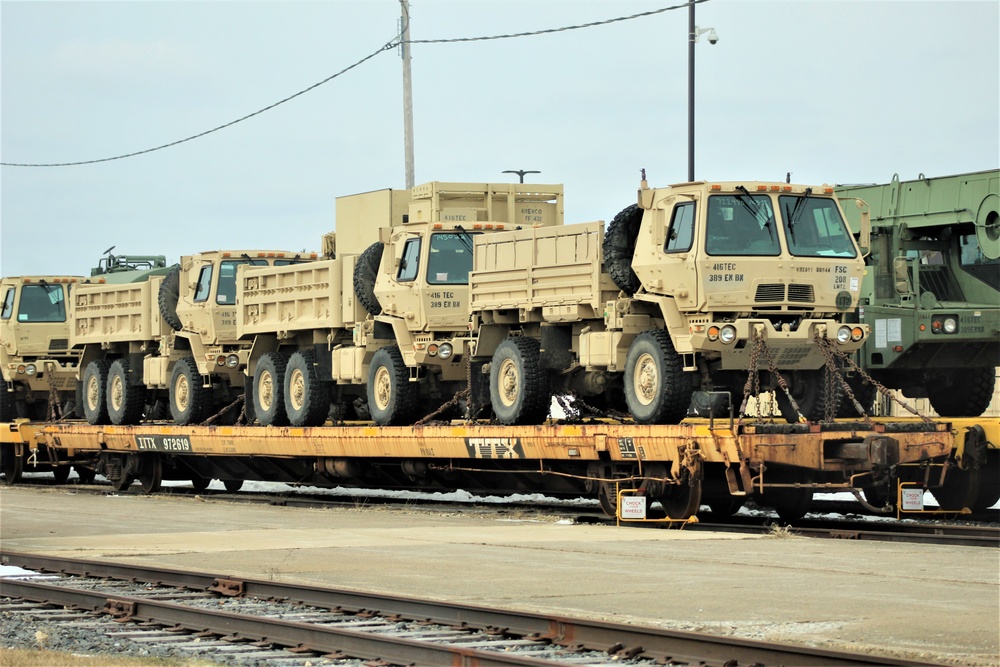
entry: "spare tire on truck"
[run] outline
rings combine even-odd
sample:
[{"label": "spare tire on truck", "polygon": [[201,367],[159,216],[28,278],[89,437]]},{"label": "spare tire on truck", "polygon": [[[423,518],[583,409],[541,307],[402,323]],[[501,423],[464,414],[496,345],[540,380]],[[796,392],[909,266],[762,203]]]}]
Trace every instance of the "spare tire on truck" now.
[{"label": "spare tire on truck", "polygon": [[616,285],[630,297],[642,286],[631,266],[636,242],[644,210],[634,203],[618,213],[607,228],[603,245],[604,267]]},{"label": "spare tire on truck", "polygon": [[353,275],[354,292],[358,300],[368,313],[376,316],[382,312],[382,308],[375,294],[374,288],[380,265],[384,247],[383,243],[377,242],[365,249],[357,258]]},{"label": "spare tire on truck", "polygon": [[173,330],[178,331],[182,330],[182,324],[177,314],[176,309],[179,298],[179,281],[180,265],[175,265],[166,275],[160,286],[158,294],[158,303],[159,311],[164,320]]}]

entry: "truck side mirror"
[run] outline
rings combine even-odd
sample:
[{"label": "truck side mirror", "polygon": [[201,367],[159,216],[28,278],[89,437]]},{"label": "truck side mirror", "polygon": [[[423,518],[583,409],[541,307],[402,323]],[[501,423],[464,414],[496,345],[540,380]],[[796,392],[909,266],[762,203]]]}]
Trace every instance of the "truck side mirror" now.
[{"label": "truck side mirror", "polygon": [[895,292],[900,295],[909,295],[913,294],[910,278],[908,259],[905,257],[896,257],[893,261],[893,279]]},{"label": "truck side mirror", "polygon": [[871,247],[871,217],[870,208],[866,202],[860,199],[855,199],[855,204],[861,212],[860,217],[860,226],[858,242],[863,257],[867,257],[870,253]]}]

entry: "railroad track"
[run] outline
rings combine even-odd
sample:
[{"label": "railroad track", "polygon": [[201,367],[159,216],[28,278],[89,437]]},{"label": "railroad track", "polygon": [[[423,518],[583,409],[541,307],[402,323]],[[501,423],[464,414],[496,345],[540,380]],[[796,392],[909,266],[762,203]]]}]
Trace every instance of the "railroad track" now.
[{"label": "railroad track", "polygon": [[[79,613],[101,612],[121,621],[142,623],[121,634],[149,642],[160,639],[173,642],[207,641],[231,653],[240,649],[267,663],[266,650],[278,647],[311,657],[374,659],[382,665],[475,665],[484,667],[568,665],[693,664],[711,667],[791,665],[925,665],[930,663],[635,626],[418,599],[215,575],[207,573],[53,557],[0,551],[0,563],[50,575],[0,579],[0,597],[9,598],[0,609],[3,614],[36,614],[52,622],[59,620],[94,627],[93,619]],[[288,652],[281,652],[272,664],[290,664]],[[42,604],[60,609],[49,613]]]},{"label": "railroad track", "polygon": [[[949,521],[938,517],[904,522],[866,519],[859,505],[843,502],[820,501],[824,511],[848,513],[854,517],[841,519],[829,516],[818,519],[803,518],[786,531],[795,536],[865,541],[898,542],[1000,548],[1000,526],[996,525],[996,513],[977,518],[986,520],[974,523],[963,514]],[[535,501],[512,501],[504,504],[448,501],[429,497],[400,499],[366,494],[362,488],[357,495],[339,496],[299,494],[280,494],[246,491],[235,493],[209,490],[198,491],[184,487],[164,487],[162,495],[197,496],[204,500],[305,508],[349,507],[405,504],[407,508],[422,507],[452,512],[475,513],[532,512],[541,518],[572,516],[577,523],[614,525],[615,520],[604,515],[596,503],[592,507],[563,503],[542,504]],[[718,518],[709,512],[699,522],[687,525],[684,530],[736,532],[752,534],[768,534],[783,529],[768,512]],[[74,485],[69,487],[75,493],[102,495],[119,493],[105,486]],[[47,483],[38,486],[53,486]]]}]

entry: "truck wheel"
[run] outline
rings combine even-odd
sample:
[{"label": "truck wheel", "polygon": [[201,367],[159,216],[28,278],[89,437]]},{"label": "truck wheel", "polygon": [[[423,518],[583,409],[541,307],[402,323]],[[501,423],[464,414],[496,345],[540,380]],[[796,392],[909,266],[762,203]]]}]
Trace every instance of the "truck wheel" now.
[{"label": "truck wheel", "polygon": [[939,415],[953,417],[972,417],[979,416],[985,411],[993,397],[996,379],[993,366],[963,369],[952,369],[928,374],[926,382],[926,391],[930,404]]},{"label": "truck wheel", "polygon": [[13,422],[17,416],[16,401],[15,402],[16,393],[12,391],[8,391],[6,383],[0,380],[0,422]]},{"label": "truck wheel", "polygon": [[290,424],[298,427],[323,425],[330,410],[330,399],[329,384],[321,380],[318,375],[315,360],[315,352],[311,349],[295,351],[289,359],[285,373],[284,396],[285,408]]},{"label": "truck wheel", "polygon": [[[855,374],[845,379],[858,402],[862,407],[867,415],[872,415],[875,401],[878,394],[877,387],[863,378],[860,374]],[[845,394],[841,399],[837,413],[837,417],[853,419],[861,418],[854,405]]]},{"label": "truck wheel", "polygon": [[198,369],[196,361],[191,357],[184,357],[175,364],[171,377],[169,392],[170,411],[173,421],[179,425],[191,425],[199,423],[205,417],[205,410],[210,401],[210,392],[203,387],[201,374]]},{"label": "truck wheel", "polygon": [[96,425],[109,423],[106,388],[111,363],[105,359],[98,359],[88,363],[83,376],[83,404],[84,414],[89,424]]},{"label": "truck wheel", "polygon": [[641,224],[643,211],[638,205],[632,204],[618,213],[607,228],[603,244],[604,267],[616,285],[629,296],[633,295],[641,285],[639,279],[631,267],[637,238]]},{"label": "truck wheel", "polygon": [[109,419],[113,425],[132,425],[140,423],[145,407],[145,386],[130,383],[130,364],[128,358],[119,358],[112,363],[109,371],[106,398]]},{"label": "truck wheel", "polygon": [[158,294],[158,303],[159,311],[164,320],[173,330],[178,331],[182,330],[182,323],[177,314],[176,309],[179,299],[180,266],[174,265],[164,278],[160,286]]},{"label": "truck wheel", "polygon": [[250,376],[244,377],[244,413],[246,425],[253,425],[257,420],[254,399],[254,378]]},{"label": "truck wheel", "polygon": [[491,403],[496,420],[505,425],[542,423],[548,416],[551,405],[551,391],[547,376],[540,366],[540,341],[518,335],[506,339],[498,346],[492,358],[489,383]]},{"label": "truck wheel", "polygon": [[374,288],[380,265],[384,247],[384,243],[378,242],[368,247],[357,258],[353,275],[354,292],[358,300],[368,313],[376,316],[382,312],[382,308],[375,294]]},{"label": "truck wheel", "polygon": [[255,416],[262,426],[283,426],[288,424],[284,398],[285,371],[288,361],[288,355],[280,352],[270,352],[262,356],[257,365],[254,377],[252,397]]},{"label": "truck wheel", "polygon": [[379,349],[372,359],[367,386],[367,397],[372,419],[378,426],[405,425],[410,423],[417,407],[417,384],[409,382],[409,372],[397,346],[390,346]]},{"label": "truck wheel", "polygon": [[685,417],[691,401],[693,391],[690,379],[684,374],[682,360],[675,350],[667,332],[663,330],[651,330],[638,335],[630,347],[626,359],[624,382],[626,400],[631,414],[636,422],[642,424],[677,424]]},{"label": "truck wheel", "polygon": [[[844,394],[839,382],[835,384],[832,394],[827,390],[828,368],[824,367],[816,370],[800,370],[782,374],[789,387],[789,391],[806,420],[812,422],[824,421],[828,412],[827,407],[831,403],[829,414],[836,416]],[[775,387],[776,403],[783,418],[789,423],[798,423],[798,416],[788,397],[780,387]]]}]

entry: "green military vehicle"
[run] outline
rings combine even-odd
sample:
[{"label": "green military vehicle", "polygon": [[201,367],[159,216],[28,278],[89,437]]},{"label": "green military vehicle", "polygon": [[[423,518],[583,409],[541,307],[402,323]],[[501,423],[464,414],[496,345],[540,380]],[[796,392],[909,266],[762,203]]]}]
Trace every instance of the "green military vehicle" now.
[{"label": "green military vehicle", "polygon": [[[881,185],[843,185],[835,188],[840,199],[862,199],[870,208],[872,242],[857,316],[860,322],[871,326],[872,333],[859,353],[861,366],[875,382],[914,398],[927,398],[932,408],[943,417],[981,416],[992,400],[1000,354],[1000,171],[992,170],[950,176],[902,181],[895,175],[890,183]],[[850,380],[866,410],[871,408],[877,389],[859,374]],[[847,202],[843,207],[854,232],[861,231],[861,208]]]}]

